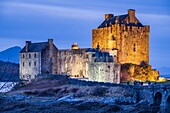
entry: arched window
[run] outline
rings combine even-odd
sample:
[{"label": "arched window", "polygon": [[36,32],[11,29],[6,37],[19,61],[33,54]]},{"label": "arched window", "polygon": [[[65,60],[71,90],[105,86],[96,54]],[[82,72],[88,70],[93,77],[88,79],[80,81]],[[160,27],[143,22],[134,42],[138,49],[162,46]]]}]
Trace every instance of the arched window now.
[{"label": "arched window", "polygon": [[136,44],[134,43],[133,47],[133,51],[136,52]]},{"label": "arched window", "polygon": [[112,35],[112,40],[116,40],[117,39],[113,36]]}]

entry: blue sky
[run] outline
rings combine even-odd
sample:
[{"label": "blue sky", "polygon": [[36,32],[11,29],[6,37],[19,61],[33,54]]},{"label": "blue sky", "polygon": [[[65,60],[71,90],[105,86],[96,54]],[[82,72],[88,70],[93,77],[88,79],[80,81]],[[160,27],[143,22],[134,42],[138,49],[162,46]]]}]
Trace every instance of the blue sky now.
[{"label": "blue sky", "polygon": [[56,46],[61,49],[62,48],[70,48],[73,42],[78,42],[79,47],[91,47],[91,42],[92,38],[91,30],[98,27],[104,19],[104,13],[112,13],[115,15],[126,14],[128,9],[136,9],[136,15],[141,22],[145,25],[150,25],[151,29],[150,38],[150,63],[154,68],[166,66],[166,67],[170,67],[170,49],[169,51],[170,45],[170,34],[170,0],[143,0],[139,1],[121,0],[83,0],[45,0],[1,0],[0,3],[0,51],[13,46],[17,45],[21,47],[25,45],[25,40],[30,40],[34,42],[41,41],[45,41],[49,38],[53,38]]}]

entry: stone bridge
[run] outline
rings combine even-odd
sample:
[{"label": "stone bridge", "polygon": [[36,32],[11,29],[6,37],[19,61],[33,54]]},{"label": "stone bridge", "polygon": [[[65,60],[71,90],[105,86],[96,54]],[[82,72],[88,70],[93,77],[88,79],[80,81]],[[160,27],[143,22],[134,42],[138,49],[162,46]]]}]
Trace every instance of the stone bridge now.
[{"label": "stone bridge", "polygon": [[170,110],[170,85],[166,84],[153,84],[155,85],[141,86],[132,86],[132,87],[137,93],[137,101],[144,100],[144,99],[148,101],[149,103],[150,101],[150,105],[161,106],[159,107],[164,108]]}]

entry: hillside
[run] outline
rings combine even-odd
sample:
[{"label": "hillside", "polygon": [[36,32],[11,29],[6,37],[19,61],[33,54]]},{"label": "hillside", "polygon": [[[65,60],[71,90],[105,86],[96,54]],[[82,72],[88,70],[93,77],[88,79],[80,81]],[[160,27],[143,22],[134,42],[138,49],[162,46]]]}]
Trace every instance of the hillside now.
[{"label": "hillside", "polygon": [[17,46],[16,46],[9,48],[1,52],[0,53],[0,60],[7,62],[10,62],[17,63],[18,65],[19,61],[19,54],[21,50],[21,48]]},{"label": "hillside", "polygon": [[19,81],[19,64],[12,63],[8,62],[0,61],[0,82],[5,81],[13,81],[11,82],[15,81]]}]

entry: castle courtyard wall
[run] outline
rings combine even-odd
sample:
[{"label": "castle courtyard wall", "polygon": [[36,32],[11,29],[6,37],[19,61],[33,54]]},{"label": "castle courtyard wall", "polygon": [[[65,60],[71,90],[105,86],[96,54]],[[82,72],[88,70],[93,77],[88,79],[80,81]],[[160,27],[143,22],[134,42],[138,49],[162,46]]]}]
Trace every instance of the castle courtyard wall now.
[{"label": "castle courtyard wall", "polygon": [[88,73],[90,82],[91,81],[106,82],[115,83],[120,83],[120,67],[121,67],[119,63],[109,62],[92,62],[90,63],[89,64],[89,68]]}]

